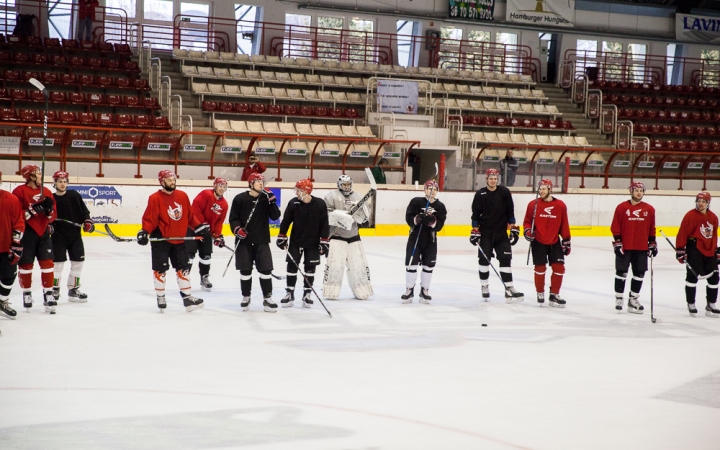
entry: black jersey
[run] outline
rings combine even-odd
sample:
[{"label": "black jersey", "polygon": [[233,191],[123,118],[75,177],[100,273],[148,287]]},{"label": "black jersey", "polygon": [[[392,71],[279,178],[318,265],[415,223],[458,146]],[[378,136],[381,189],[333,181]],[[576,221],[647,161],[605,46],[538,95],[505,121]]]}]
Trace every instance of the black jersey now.
[{"label": "black jersey", "polygon": [[329,235],[329,225],[327,207],[326,203],[321,199],[314,196],[309,203],[305,203],[296,198],[290,201],[281,221],[279,234],[286,234],[292,222],[293,226],[290,237],[290,245],[302,248],[307,248],[318,247],[321,238],[327,239]]},{"label": "black jersey", "polygon": [[[447,210],[444,204],[437,199],[428,205],[428,200],[424,197],[416,197],[411,200],[406,210],[406,221],[410,228],[410,240],[417,239],[420,232],[419,243],[435,242],[436,233],[442,230],[447,217]],[[436,223],[434,227],[430,227],[425,225],[415,224],[414,219],[417,214],[426,211],[426,207],[436,217]]]},{"label": "black jersey", "polygon": [[514,205],[510,191],[507,187],[499,185],[494,191],[487,190],[487,187],[482,188],[475,193],[472,205],[472,225],[480,228],[481,233],[497,233],[501,232],[506,233],[508,224],[515,224],[516,220],[514,214]]},{"label": "black jersey", "polygon": [[90,213],[80,194],[76,190],[67,189],[64,195],[53,194],[56,206],[57,217],[53,225],[56,233],[62,233],[67,239],[81,238],[81,228],[58,219],[64,219],[79,224],[90,218]]},{"label": "black jersey", "polygon": [[[242,242],[253,244],[270,243],[269,219],[276,220],[281,216],[279,207],[275,204],[270,205],[265,194],[261,193],[257,198],[250,195],[249,190],[235,196],[232,202],[229,218],[230,229],[234,231],[239,226],[245,229],[248,235]],[[249,223],[247,223],[250,213],[253,209],[254,206],[255,209]]]}]

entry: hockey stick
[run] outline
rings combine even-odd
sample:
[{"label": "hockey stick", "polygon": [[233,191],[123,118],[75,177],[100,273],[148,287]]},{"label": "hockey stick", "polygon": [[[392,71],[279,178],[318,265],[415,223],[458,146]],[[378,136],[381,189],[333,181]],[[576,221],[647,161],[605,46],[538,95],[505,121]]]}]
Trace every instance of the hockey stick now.
[{"label": "hockey stick", "polygon": [[[83,228],[83,225],[78,223],[73,222],[65,219],[56,218],[56,221],[60,221],[63,222],[76,226],[76,227]],[[97,233],[102,234],[107,236],[111,236],[109,234],[98,230],[94,230],[93,233]]]},{"label": "hockey stick", "polygon": [[[237,241],[232,254],[227,264],[222,276],[223,277],[225,276],[230,265],[234,257],[236,252],[239,245],[242,240],[236,237]],[[249,224],[250,220],[253,215],[256,208],[260,200],[259,194],[258,198],[253,207],[249,215],[247,221],[246,219],[245,228]],[[264,185],[263,187],[263,193],[264,191]],[[252,191],[252,186],[251,189]]]},{"label": "hockey stick", "polygon": [[[198,236],[192,237],[188,237],[183,236],[183,237],[156,238],[149,238],[148,241],[151,242],[156,242],[176,240],[202,240],[202,238]],[[114,234],[107,223],[104,226],[109,235],[114,241],[119,242],[136,242],[139,240],[136,238],[122,238]]]},{"label": "hockey stick", "polygon": [[[423,223],[420,223],[420,225],[418,229],[418,232],[411,256],[409,263],[411,265],[414,259],[414,256],[422,229]],[[437,178],[439,171],[438,165],[439,164],[435,163],[435,177],[432,179],[434,180]],[[430,203],[430,199],[429,197],[426,203],[425,212],[429,207]]]},{"label": "hockey stick", "polygon": [[651,319],[652,323],[661,323],[662,320],[654,317],[654,276],[653,263],[654,257],[650,254],[650,267],[651,283],[650,287],[651,291]]},{"label": "hockey stick", "polygon": [[[536,194],[535,204],[534,207],[532,224],[531,225],[531,234],[535,233],[534,232],[535,219],[536,215],[538,202],[539,198],[539,187]],[[526,265],[529,265],[531,250],[531,246],[532,242],[530,242],[529,245],[527,258]]]},{"label": "hockey stick", "polygon": [[[271,276],[276,279],[281,280],[285,279],[287,277],[283,276],[279,276],[273,273],[271,273]],[[227,250],[232,252],[233,250],[231,249],[226,245],[225,244],[222,248],[228,249]]]},{"label": "hockey stick", "polygon": [[286,253],[287,257],[291,260],[298,270],[298,271],[303,277],[308,286],[310,286],[311,289],[320,303],[332,319],[332,315],[326,307],[317,293],[314,288],[309,281],[306,276],[300,268],[298,264],[289,252],[289,248],[290,247],[286,248]]},{"label": "hockey stick", "polygon": [[[697,278],[699,279],[699,277],[695,271],[690,265],[687,261],[685,261],[685,265],[690,272]],[[662,230],[659,230],[661,234],[666,240],[673,249],[673,250],[677,251],[676,248]]]},{"label": "hockey stick", "polygon": [[477,246],[483,256],[488,262],[490,266],[498,277],[503,285],[506,291],[508,291],[508,288],[504,281],[490,260],[486,255],[482,248],[478,242]]}]

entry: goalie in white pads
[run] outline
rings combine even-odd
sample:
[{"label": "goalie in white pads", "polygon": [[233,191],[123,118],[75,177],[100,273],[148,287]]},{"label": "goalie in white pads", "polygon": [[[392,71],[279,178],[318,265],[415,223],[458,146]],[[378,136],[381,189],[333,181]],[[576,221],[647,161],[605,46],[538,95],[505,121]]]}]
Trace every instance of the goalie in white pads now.
[{"label": "goalie in white pads", "polygon": [[353,180],[348,175],[342,174],[337,181],[338,190],[328,193],[324,199],[327,206],[330,225],[335,227],[330,238],[330,249],[326,264],[323,283],[323,295],[331,300],[339,297],[343,279],[343,274],[347,266],[348,283],[355,297],[360,300],[365,300],[373,294],[369,269],[363,247],[358,230],[358,225],[366,222],[370,215],[367,205],[362,205],[351,217],[348,212],[363,197],[352,190]]}]

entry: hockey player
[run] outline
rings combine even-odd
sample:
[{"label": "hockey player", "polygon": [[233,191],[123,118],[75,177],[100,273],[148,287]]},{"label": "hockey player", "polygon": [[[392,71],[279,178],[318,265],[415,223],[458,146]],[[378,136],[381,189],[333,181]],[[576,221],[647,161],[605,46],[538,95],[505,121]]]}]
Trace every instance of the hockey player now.
[{"label": "hockey player", "polygon": [[23,249],[22,256],[19,261],[19,280],[23,293],[23,305],[28,311],[32,306],[33,301],[31,293],[33,264],[36,258],[40,266],[45,312],[55,315],[56,301],[53,296],[53,258],[51,236],[53,232],[53,222],[56,216],[55,205],[52,194],[48,188],[44,187],[40,189],[42,173],[40,167],[36,165],[26,165],[21,170],[21,174],[26,181],[26,183],[15,188],[13,193],[20,201],[21,209],[25,211],[26,228],[21,241]]},{"label": "hockey player", "polygon": [[638,300],[644,276],[648,266],[647,261],[648,256],[656,257],[658,253],[656,240],[655,217],[655,211],[653,207],[642,201],[645,193],[645,185],[640,182],[633,182],[629,188],[631,199],[618,205],[615,211],[611,227],[611,232],[614,238],[613,246],[616,257],[615,262],[616,273],[615,286],[616,310],[622,310],[624,301],[623,296],[629,267],[632,266],[633,273],[628,301],[628,313],[643,314],[644,308]]},{"label": "hockey player", "polygon": [[565,271],[564,257],[569,255],[571,250],[570,231],[566,206],[562,201],[552,196],[552,180],[542,179],[538,187],[538,198],[528,204],[523,224],[525,239],[529,241],[533,257],[535,283],[538,303],[544,303],[545,297],[544,291],[545,285],[546,263],[550,264],[552,271],[549,300],[550,306],[564,308],[567,302],[560,297],[559,293]]},{"label": "hockey player", "polygon": [[0,314],[14,320],[18,313],[10,306],[9,296],[17,275],[17,265],[21,258],[23,251],[21,240],[26,227],[20,202],[17,197],[8,191],[0,190]]},{"label": "hockey player", "polygon": [[[286,258],[287,266],[287,281],[286,294],[281,301],[282,307],[292,307],[294,300],[294,292],[297,279],[298,265],[303,257],[305,279],[302,301],[302,307],[310,308],[313,303],[311,294],[316,266],[320,264],[320,256],[329,254],[329,230],[327,206],[322,199],[312,196],[313,184],[309,179],[304,179],[297,182],[295,186],[296,198],[290,201],[284,213],[276,243],[279,248],[288,252],[290,256]],[[292,223],[293,227],[288,243],[287,231]]]},{"label": "hockey player", "polygon": [[69,255],[71,266],[67,283],[68,291],[68,302],[87,303],[87,295],[79,290],[81,274],[85,257],[84,245],[79,227],[59,219],[81,224],[85,232],[92,233],[95,227],[89,211],[80,194],[74,190],[68,190],[69,174],[63,171],[58,171],[53,174],[54,186],[57,191],[53,194],[56,205],[57,218],[53,225],[55,229],[52,238],[54,270],[53,296],[57,302],[60,297],[60,285],[64,265]]},{"label": "hockey player", "polygon": [[720,248],[718,248],[718,217],[709,208],[712,196],[707,192],[699,192],[695,198],[696,208],[687,212],[682,221],[676,240],[676,257],[681,264],[687,263],[685,290],[688,309],[691,315],[697,314],[697,309],[695,305],[696,286],[699,278],[707,278],[706,293],[707,304],[705,310],[706,315],[710,317],[720,317],[720,311],[716,307],[718,292],[718,283],[720,279],[718,272],[718,260],[720,256]]},{"label": "hockey player", "polygon": [[240,280],[242,296],[241,306],[243,311],[247,311],[251,300],[252,276],[253,262],[260,275],[260,284],[264,299],[263,304],[265,312],[277,312],[277,305],[272,298],[272,275],[273,265],[271,251],[269,246],[270,240],[269,219],[277,220],[281,215],[275,195],[269,190],[265,189],[265,177],[261,174],[255,173],[250,175],[248,182],[250,190],[234,196],[230,211],[229,220],[230,226],[236,238],[235,263],[236,269],[240,271]]},{"label": "hockey player", "polygon": [[[524,294],[519,292],[514,288],[511,268],[512,252],[511,246],[516,244],[519,239],[519,231],[514,214],[514,205],[510,191],[507,187],[499,185],[499,172],[495,169],[487,169],[486,174],[487,187],[479,189],[475,194],[472,205],[472,227],[470,241],[472,245],[479,245],[482,251],[478,250],[479,271],[482,293],[482,297],[486,299],[490,297],[489,284],[490,260],[495,255],[500,264],[499,272],[506,288],[505,293],[506,303],[512,303],[524,301]],[[508,227],[512,233],[509,239],[507,233]]]},{"label": "hockey player", "polygon": [[343,279],[343,275],[347,265],[348,283],[356,299],[364,300],[373,295],[369,269],[363,246],[359,235],[358,224],[366,223],[370,214],[367,206],[363,205],[351,216],[347,213],[363,197],[352,191],[353,182],[350,176],[344,174],[339,177],[337,184],[338,190],[329,192],[324,199],[328,209],[330,223],[335,225],[330,237],[330,248],[326,263],[323,284],[323,295],[331,300],[339,297]]},{"label": "hockey player", "polygon": [[436,198],[439,187],[435,180],[430,180],[424,184],[425,197],[412,198],[406,210],[406,221],[410,227],[410,232],[406,248],[405,262],[406,270],[406,291],[401,297],[403,303],[412,303],[414,295],[414,287],[416,282],[418,267],[422,263],[421,286],[419,297],[420,303],[428,304],[432,298],[429,294],[429,290],[437,255],[437,233],[442,230],[447,216],[446,206]]},{"label": "hockey player", "polygon": [[[151,195],[142,218],[142,228],[137,235],[137,242],[141,245],[147,245],[150,237],[155,238],[168,238],[185,236],[188,226],[192,227],[195,233],[207,241],[211,241],[210,226],[193,213],[188,196],[185,192],[176,189],[176,176],[171,170],[161,170],[157,176],[162,189]],[[166,241],[152,241],[151,248],[152,268],[158,307],[162,312],[166,307],[165,286],[168,267],[168,258],[176,274],[177,281],[186,311],[190,312],[204,307],[203,300],[193,296],[191,291],[190,274],[190,264],[185,240],[168,240]]]},{"label": "hockey player", "polygon": [[[223,224],[228,212],[228,203],[223,196],[227,189],[227,181],[222,178],[216,178],[213,184],[213,188],[201,191],[195,198],[192,204],[193,214],[201,221],[209,224],[213,240],[191,241],[186,241],[189,257],[189,261],[191,268],[196,254],[199,249],[199,271],[201,278],[201,287],[203,291],[211,291],[212,285],[209,279],[209,275],[213,244],[221,248],[225,246],[224,239],[222,232]],[[188,228],[188,236],[195,236],[194,232]]]}]

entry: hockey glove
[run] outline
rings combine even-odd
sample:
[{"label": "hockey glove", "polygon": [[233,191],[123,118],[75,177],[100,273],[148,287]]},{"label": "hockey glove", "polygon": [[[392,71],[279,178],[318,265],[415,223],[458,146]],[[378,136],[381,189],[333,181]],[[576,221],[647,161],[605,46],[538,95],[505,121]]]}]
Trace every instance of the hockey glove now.
[{"label": "hockey glove", "polygon": [[568,256],[571,252],[571,243],[570,239],[566,239],[568,240],[562,240],[561,242],[561,246],[562,252],[564,256]]},{"label": "hockey glove", "polygon": [[533,242],[535,239],[535,234],[536,233],[532,232],[531,228],[525,228],[524,231],[524,238],[529,242]]},{"label": "hockey glove", "polygon": [[512,246],[516,245],[519,239],[519,231],[520,233],[519,227],[515,225],[511,225],[510,228],[510,243]]},{"label": "hockey glove", "polygon": [[277,247],[281,249],[281,250],[285,250],[288,246],[288,239],[287,235],[283,234],[279,234],[277,238],[276,243]]},{"label": "hockey glove", "polygon": [[137,234],[137,240],[138,244],[144,246],[148,244],[149,242],[149,237],[148,233],[144,230],[140,230]]},{"label": "hockey glove", "polygon": [[648,256],[652,257],[653,258],[657,257],[658,253],[657,241],[650,241],[648,244]]},{"label": "hockey glove", "polygon": [[246,238],[248,234],[247,233],[245,229],[239,226],[233,230],[233,234],[239,239],[241,240]]},{"label": "hockey glove", "polygon": [[271,190],[267,189],[266,188],[263,192],[267,197],[269,205],[276,204],[276,200],[277,200],[275,195]]},{"label": "hockey glove", "polygon": [[421,223],[422,223],[424,214],[422,213],[418,213],[414,218],[414,224],[417,225]]},{"label": "hockey glove", "polygon": [[212,240],[212,237],[209,224],[205,223],[203,223],[197,227],[193,230],[195,234],[201,237],[203,241],[207,241]]},{"label": "hockey glove", "polygon": [[325,238],[321,238],[319,247],[320,255],[324,256],[329,254],[329,239]]},{"label": "hockey glove", "polygon": [[621,258],[624,256],[623,245],[620,236],[614,236],[613,246],[614,252],[616,256]]},{"label": "hockey glove", "polygon": [[421,218],[423,225],[433,228],[438,220],[431,214],[422,214],[422,218]]},{"label": "hockey glove", "polygon": [[46,229],[48,234],[50,235],[54,234],[54,226],[52,224],[48,224]]},{"label": "hockey glove", "polygon": [[94,221],[92,219],[88,219],[83,222],[83,230],[87,233],[91,233],[95,231]]},{"label": "hockey glove", "polygon": [[471,245],[475,246],[479,243],[481,236],[480,230],[478,228],[474,228],[471,230],[470,237],[470,241]]},{"label": "hockey glove", "polygon": [[18,264],[23,252],[23,247],[20,242],[23,233],[15,232],[13,234],[11,247],[10,248],[9,259],[12,266]]},{"label": "hockey glove", "polygon": [[220,248],[226,247],[225,246],[224,236],[223,235],[219,235],[215,237],[214,236],[213,243],[214,245]]},{"label": "hockey glove", "polygon": [[685,247],[678,247],[676,250],[676,258],[680,264],[685,264],[687,260],[686,250]]}]

